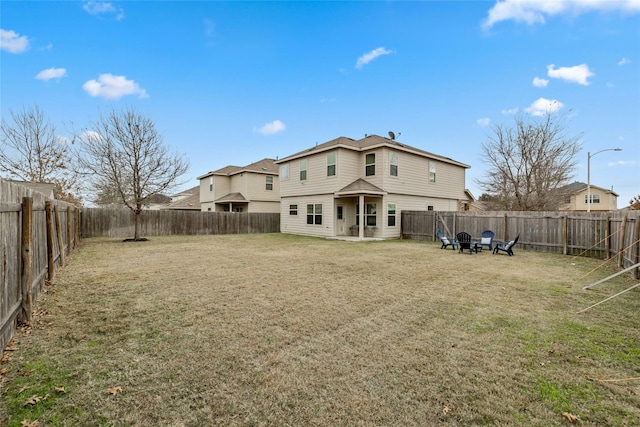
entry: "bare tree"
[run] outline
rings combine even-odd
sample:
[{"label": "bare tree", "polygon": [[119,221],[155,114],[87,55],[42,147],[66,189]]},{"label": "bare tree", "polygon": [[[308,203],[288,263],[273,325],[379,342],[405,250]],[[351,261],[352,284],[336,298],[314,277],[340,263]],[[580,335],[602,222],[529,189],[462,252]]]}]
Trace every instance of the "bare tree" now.
[{"label": "bare tree", "polygon": [[109,194],[114,190],[121,202],[134,213],[135,221],[134,240],[140,240],[141,214],[145,200],[152,196],[169,190],[180,183],[176,181],[188,171],[189,163],[182,155],[170,153],[161,136],[157,131],[153,121],[140,115],[131,108],[120,111],[112,110],[106,115],[101,114],[100,119],[78,137],[80,141],[79,162],[89,178],[93,189],[97,194]]},{"label": "bare tree", "polygon": [[635,196],[629,201],[630,204],[629,209],[632,210],[640,210],[640,194]]},{"label": "bare tree", "polygon": [[38,106],[34,105],[19,112],[10,111],[11,123],[3,117],[0,126],[0,172],[9,178],[30,182],[49,182],[55,184],[58,198],[76,204],[81,204],[79,177],[73,162],[71,146],[65,138],[56,135],[56,128],[44,115]]},{"label": "bare tree", "polygon": [[493,126],[493,134],[482,144],[483,162],[488,166],[484,178],[476,181],[491,198],[493,207],[497,209],[530,211],[555,210],[562,203],[564,196],[557,190],[572,179],[576,165],[575,155],[581,150],[581,135],[571,137],[565,133],[565,122],[563,117],[556,118],[548,113],[544,118],[537,120],[532,118],[516,117],[515,128],[508,128],[500,124]]}]

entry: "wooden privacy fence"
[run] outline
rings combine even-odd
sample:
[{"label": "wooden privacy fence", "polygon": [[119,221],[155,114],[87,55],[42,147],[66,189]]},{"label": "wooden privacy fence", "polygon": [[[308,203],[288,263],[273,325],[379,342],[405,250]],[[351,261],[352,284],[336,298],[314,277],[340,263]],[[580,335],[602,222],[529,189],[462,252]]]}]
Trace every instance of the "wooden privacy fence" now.
[{"label": "wooden privacy fence", "polygon": [[[247,213],[184,211],[160,210],[142,211],[141,232],[141,237],[173,235],[203,235],[226,234],[280,233],[280,213]],[[128,209],[83,209],[81,213],[81,237],[85,238],[94,237],[134,237],[134,216],[132,211]]]},{"label": "wooden privacy fence", "polygon": [[16,183],[0,180],[0,319],[0,354],[14,335],[18,320],[29,324],[32,319],[32,308],[46,280],[51,281],[55,273],[55,268],[64,265],[65,257],[78,244],[79,228],[79,210],[74,206],[64,202],[49,199],[42,194]]},{"label": "wooden privacy fence", "polygon": [[[606,259],[617,257],[618,267],[627,268],[640,262],[640,211],[607,212],[603,213],[569,212],[515,212],[483,211],[479,212],[431,211],[402,211],[401,216],[402,238],[433,241],[437,240],[436,229],[442,230],[445,235],[452,236],[464,230],[474,236],[480,236],[483,230],[491,230],[495,232],[495,239],[505,241],[511,240],[520,235],[518,247],[529,250],[558,253],[568,255],[578,255]],[[640,272],[636,269],[633,274],[637,279]]]}]

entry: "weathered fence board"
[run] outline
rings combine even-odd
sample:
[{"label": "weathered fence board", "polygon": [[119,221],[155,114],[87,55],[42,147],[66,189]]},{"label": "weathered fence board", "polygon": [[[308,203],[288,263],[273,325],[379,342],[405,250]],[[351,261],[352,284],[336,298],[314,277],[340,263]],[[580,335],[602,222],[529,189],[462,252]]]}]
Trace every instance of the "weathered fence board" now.
[{"label": "weathered fence board", "polygon": [[[519,247],[528,250],[594,257],[604,259],[618,257],[618,267],[625,268],[640,262],[640,211],[611,212],[601,213],[563,212],[493,212],[415,211],[402,211],[402,237],[408,239],[437,241],[436,229],[440,229],[448,235],[453,236],[461,231],[466,231],[475,237],[480,236],[483,230],[489,229],[495,232],[497,240],[509,241],[520,233]],[[635,271],[636,278],[640,272]]]},{"label": "weathered fence board", "polygon": [[[146,237],[170,235],[205,235],[230,234],[279,233],[280,229],[280,213],[249,213],[213,212],[157,210],[151,211],[142,211],[141,236]],[[90,208],[81,210],[81,234],[83,238],[96,237],[132,237],[134,233],[134,215],[129,209],[96,209]]]},{"label": "weathered fence board", "polygon": [[[48,200],[44,195],[19,184],[0,179],[0,354],[14,334],[18,321],[31,322],[31,310],[47,278],[47,272],[52,271],[59,266],[65,254],[77,245],[78,234],[73,232],[77,227],[76,213],[78,209],[64,202]],[[59,211],[60,227],[54,227],[47,232],[45,203],[51,203],[54,210]],[[50,258],[47,242],[50,238],[53,243]]]}]

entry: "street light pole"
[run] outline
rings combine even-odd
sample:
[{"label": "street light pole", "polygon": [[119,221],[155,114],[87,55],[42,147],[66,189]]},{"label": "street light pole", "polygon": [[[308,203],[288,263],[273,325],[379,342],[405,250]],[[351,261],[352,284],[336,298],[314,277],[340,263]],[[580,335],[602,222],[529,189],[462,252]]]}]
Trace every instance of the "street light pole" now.
[{"label": "street light pole", "polygon": [[611,148],[607,149],[604,149],[596,152],[592,154],[588,151],[588,174],[587,195],[587,212],[591,212],[591,203],[592,205],[590,186],[590,159],[597,154],[606,151],[622,151],[622,149],[620,148]]}]

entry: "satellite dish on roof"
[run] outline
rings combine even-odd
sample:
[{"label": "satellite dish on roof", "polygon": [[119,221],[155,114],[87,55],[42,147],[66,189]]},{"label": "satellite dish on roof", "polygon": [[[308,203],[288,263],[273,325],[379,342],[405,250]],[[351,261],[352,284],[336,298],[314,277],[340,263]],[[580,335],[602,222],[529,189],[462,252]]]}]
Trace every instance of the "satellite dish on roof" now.
[{"label": "satellite dish on roof", "polygon": [[393,131],[389,131],[388,133],[390,137],[391,140],[395,140],[395,135]]}]

